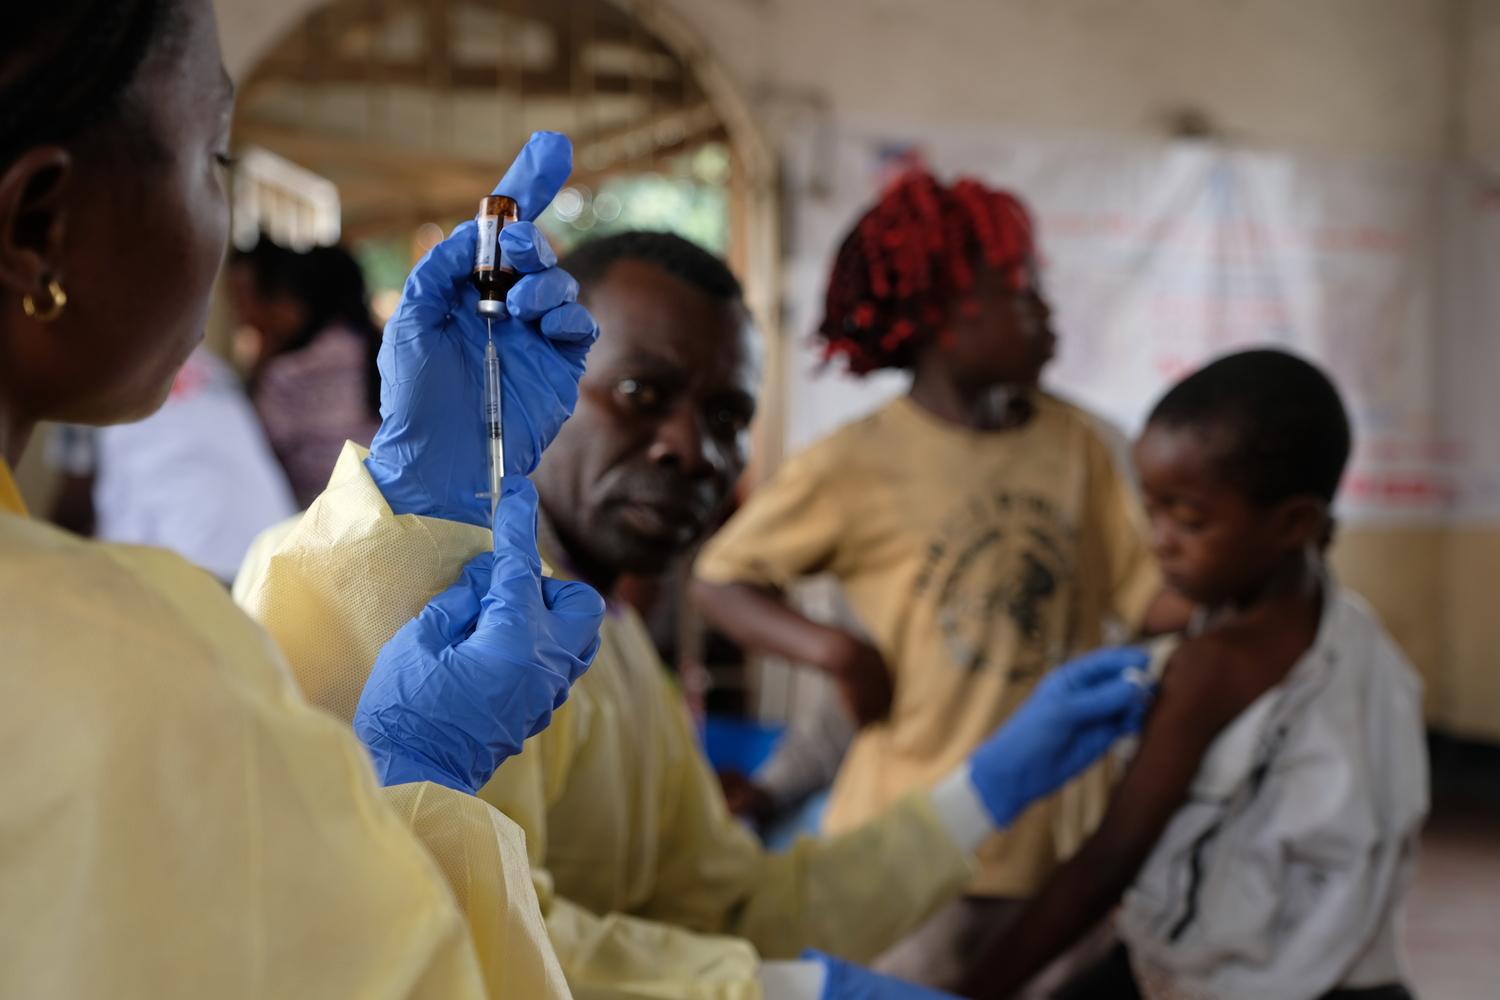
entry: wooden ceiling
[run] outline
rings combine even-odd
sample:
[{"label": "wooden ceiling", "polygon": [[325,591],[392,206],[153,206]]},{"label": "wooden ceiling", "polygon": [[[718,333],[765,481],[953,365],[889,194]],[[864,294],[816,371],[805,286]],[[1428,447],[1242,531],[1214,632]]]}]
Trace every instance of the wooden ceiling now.
[{"label": "wooden ceiling", "polygon": [[236,142],[266,148],[334,181],[339,187],[347,239],[407,232],[417,224],[466,216],[494,184],[530,131],[545,128],[567,131],[575,141],[575,183],[590,183],[609,173],[654,169],[670,156],[725,135],[725,127],[690,68],[624,9],[608,0],[337,0],[312,14],[265,57],[242,87],[236,122]]}]

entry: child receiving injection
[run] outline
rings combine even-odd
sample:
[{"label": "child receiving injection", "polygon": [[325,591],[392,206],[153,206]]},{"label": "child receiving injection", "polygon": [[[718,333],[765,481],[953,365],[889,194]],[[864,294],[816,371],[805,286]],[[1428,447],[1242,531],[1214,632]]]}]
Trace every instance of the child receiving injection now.
[{"label": "child receiving injection", "polygon": [[1261,349],[1225,357],[1181,382],[1159,402],[1134,450],[1151,523],[1151,543],[1167,582],[1199,605],[1195,626],[1171,654],[1137,753],[1096,833],[1050,880],[970,980],[968,995],[1006,996],[1121,902],[1116,951],[1057,995],[1069,998],[1360,998],[1380,1000],[1407,998],[1395,926],[1429,796],[1419,681],[1368,605],[1338,586],[1321,556],[1333,498],[1351,446],[1348,419],[1333,384],[1315,367],[1286,353]]}]

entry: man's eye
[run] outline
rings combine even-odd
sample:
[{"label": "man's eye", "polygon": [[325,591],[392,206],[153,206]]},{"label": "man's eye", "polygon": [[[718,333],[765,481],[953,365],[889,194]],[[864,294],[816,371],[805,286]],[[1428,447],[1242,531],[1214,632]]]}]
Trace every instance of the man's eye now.
[{"label": "man's eye", "polygon": [[653,410],[661,404],[663,395],[657,386],[634,379],[623,379],[617,385],[617,390],[621,397],[631,406],[643,410]]},{"label": "man's eye", "polygon": [[732,408],[724,407],[712,411],[710,418],[712,425],[716,432],[732,435],[738,434],[746,430],[749,425],[749,417],[742,412]]}]

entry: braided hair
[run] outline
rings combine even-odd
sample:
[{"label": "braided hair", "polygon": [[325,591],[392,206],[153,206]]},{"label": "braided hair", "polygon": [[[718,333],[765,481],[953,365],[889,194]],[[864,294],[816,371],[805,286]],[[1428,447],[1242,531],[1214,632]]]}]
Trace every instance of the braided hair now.
[{"label": "braided hair", "polygon": [[914,170],[899,177],[847,235],[837,253],[826,295],[824,317],[818,329],[826,361],[840,358],[852,374],[863,375],[876,370],[912,368],[925,345],[943,340],[953,309],[976,308],[967,298],[978,268],[1001,269],[1019,292],[1030,284],[1029,263],[1035,247],[1028,211],[1014,195],[965,178],[945,187],[926,171]]},{"label": "braided hair", "polygon": [[[32,146],[72,141],[94,126],[126,112],[143,112],[129,98],[129,87],[149,53],[170,42],[178,17],[178,0],[48,0],[9,5],[0,34],[0,167]],[[141,155],[158,150],[147,128],[129,128],[120,133]]]}]

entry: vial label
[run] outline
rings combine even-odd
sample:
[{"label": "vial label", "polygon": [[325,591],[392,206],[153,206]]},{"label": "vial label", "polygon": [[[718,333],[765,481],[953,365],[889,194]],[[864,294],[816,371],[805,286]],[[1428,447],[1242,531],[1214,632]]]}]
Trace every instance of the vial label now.
[{"label": "vial label", "polygon": [[475,270],[493,270],[496,266],[500,220],[498,216],[482,216],[477,219],[477,247],[475,263]]}]

